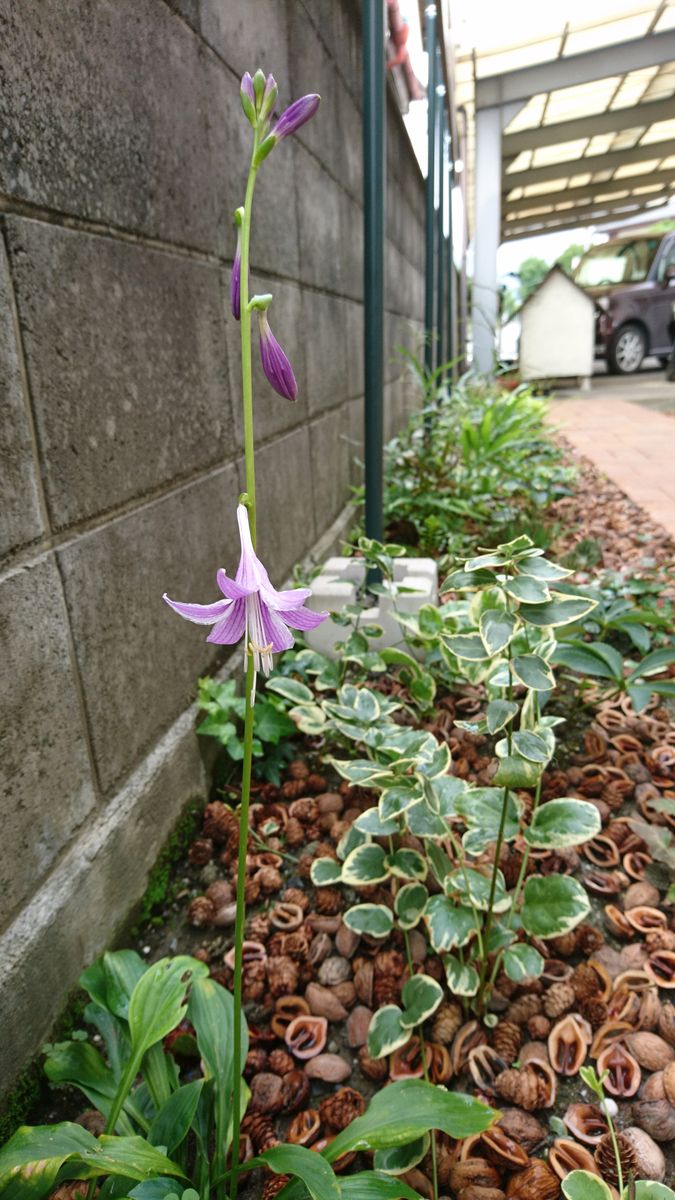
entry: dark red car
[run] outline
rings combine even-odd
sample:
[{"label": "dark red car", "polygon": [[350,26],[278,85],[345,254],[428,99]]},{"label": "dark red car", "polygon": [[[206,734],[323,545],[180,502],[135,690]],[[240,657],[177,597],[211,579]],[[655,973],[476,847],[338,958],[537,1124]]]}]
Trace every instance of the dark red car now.
[{"label": "dark red car", "polygon": [[656,356],[666,363],[673,344],[675,292],[675,232],[664,234],[623,236],[594,246],[584,254],[575,272],[575,281],[593,297],[598,307],[596,319],[596,356],[607,360],[608,370],[613,373],[628,374],[637,371],[646,355]]}]

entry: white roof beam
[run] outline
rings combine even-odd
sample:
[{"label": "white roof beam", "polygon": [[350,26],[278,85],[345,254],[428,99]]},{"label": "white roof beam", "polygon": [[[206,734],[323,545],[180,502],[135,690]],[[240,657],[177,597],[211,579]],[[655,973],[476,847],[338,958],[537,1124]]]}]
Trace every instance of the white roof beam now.
[{"label": "white roof beam", "polygon": [[[614,170],[626,165],[649,161],[656,161],[673,156],[674,145],[672,140],[643,144],[627,149],[614,151],[604,154],[579,157],[539,167],[535,167],[519,172],[503,173],[502,180],[503,191],[507,192],[516,187],[525,187],[549,181],[564,180],[581,173]],[[610,183],[618,185],[620,181],[612,179]],[[630,186],[630,182],[626,182],[626,186]]]},{"label": "white roof beam", "polygon": [[675,97],[595,114],[588,116],[511,133],[505,133],[503,137],[503,157],[510,158],[526,150],[551,146],[607,133],[618,133],[628,129],[650,126],[655,123],[673,119],[675,115]]},{"label": "white roof beam", "polygon": [[675,183],[675,169],[671,168],[643,175],[627,177],[602,183],[598,182],[576,187],[568,187],[563,194],[559,188],[549,192],[523,196],[516,200],[504,201],[502,207],[504,213],[519,212],[548,204],[553,205],[562,201],[595,201],[596,197],[621,190],[630,192],[639,187],[658,184],[663,188]]}]

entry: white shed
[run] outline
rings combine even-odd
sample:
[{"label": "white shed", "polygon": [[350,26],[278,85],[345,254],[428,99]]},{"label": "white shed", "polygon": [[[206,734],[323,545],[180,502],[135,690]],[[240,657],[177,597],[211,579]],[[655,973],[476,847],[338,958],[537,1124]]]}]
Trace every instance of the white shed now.
[{"label": "white shed", "polygon": [[593,299],[570,278],[561,267],[555,265],[522,306],[519,314],[521,323],[519,367],[522,380],[578,378],[583,381],[589,380],[593,372],[595,307]]}]

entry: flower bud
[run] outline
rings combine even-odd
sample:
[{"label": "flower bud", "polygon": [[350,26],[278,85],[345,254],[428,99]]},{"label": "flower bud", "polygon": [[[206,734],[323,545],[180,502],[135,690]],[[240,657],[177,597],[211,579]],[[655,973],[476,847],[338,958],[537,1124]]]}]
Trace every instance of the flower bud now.
[{"label": "flower bud", "polygon": [[259,68],[253,77],[253,87],[255,98],[255,103],[256,113],[259,114],[264,94],[266,83],[266,78],[263,71]]},{"label": "flower bud", "polygon": [[242,78],[240,88],[240,98],[243,110],[251,125],[255,127],[256,121],[255,95],[254,91],[252,78],[249,72],[245,72]]},{"label": "flower bud", "polygon": [[283,113],[272,129],[272,135],[281,140],[295,132],[314,115],[318,108],[321,97],[317,94],[309,94],[293,102]]},{"label": "flower bud", "polygon": [[273,76],[271,74],[267,76],[264,91],[259,111],[259,117],[261,122],[265,122],[273,111],[278,95],[278,87]]},{"label": "flower bud", "polygon": [[260,311],[259,315],[261,363],[265,374],[273,389],[283,397],[291,401],[296,401],[298,392],[297,383],[290,363],[282,348],[272,333],[267,318],[266,311]]},{"label": "flower bud", "polygon": [[230,278],[230,306],[232,314],[236,320],[240,320],[241,305],[240,300],[241,274],[241,240],[239,227],[237,227],[237,245]]}]

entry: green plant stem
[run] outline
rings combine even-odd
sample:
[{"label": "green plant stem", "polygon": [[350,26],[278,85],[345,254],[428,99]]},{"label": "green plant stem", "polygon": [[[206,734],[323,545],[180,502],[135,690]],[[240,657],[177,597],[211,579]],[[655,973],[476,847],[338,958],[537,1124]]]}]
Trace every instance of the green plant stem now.
[{"label": "green plant stem", "polygon": [[[241,801],[239,812],[239,844],[236,897],[234,982],[233,989],[234,1009],[232,1095],[232,1134],[230,1200],[236,1200],[238,1182],[241,1116],[242,1032],[242,991],[246,864],[253,751],[255,666],[252,651],[246,646],[246,662],[244,740]],[[240,309],[245,470],[247,504],[253,549],[256,545],[256,506],[251,353],[251,313],[249,307],[249,259],[252,204],[257,168],[254,164],[258,145],[258,136],[256,131],[247,184],[240,237],[241,245]],[[225,1151],[223,1147],[215,1151],[214,1168],[217,1174],[223,1174]]]},{"label": "green plant stem", "polygon": [[602,1108],[607,1119],[609,1133],[611,1138],[617,1171],[618,1185],[619,1196],[622,1196],[624,1188],[621,1159],[614,1126],[613,1122],[607,1110],[605,1103],[604,1092],[603,1093]]},{"label": "green plant stem", "polygon": [[[433,1128],[430,1132],[431,1138],[432,1176],[433,1200],[438,1200],[438,1184],[437,1155],[435,1138],[436,1132]],[[427,1064],[426,1045],[423,1032],[420,1025],[418,1032],[420,1043],[424,1078],[427,1083],[431,1085]],[[408,930],[402,930],[410,975],[414,975],[414,964],[410,947]]]},{"label": "green plant stem", "polygon": [[[114,1134],[116,1126],[126,1099],[129,1093],[140,1066],[142,1054],[135,1053],[129,1060],[118,1085],[104,1128],[104,1134]],[[86,1196],[86,1200],[92,1200],[99,1180],[94,1176],[89,1182]]]},{"label": "green plant stem", "polygon": [[269,846],[258,834],[251,830],[250,835],[254,844],[265,853],[272,853],[290,862],[297,864],[299,860],[299,857],[283,851],[279,849],[271,850]]}]

